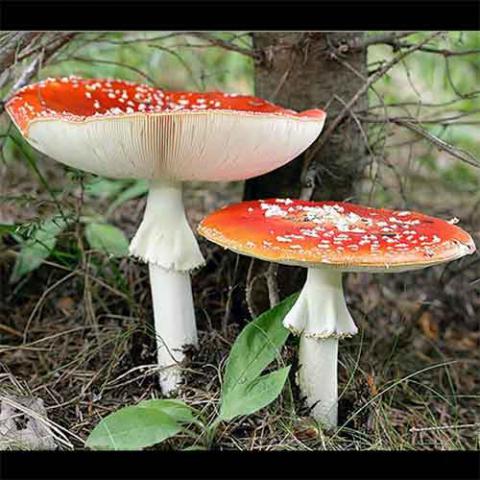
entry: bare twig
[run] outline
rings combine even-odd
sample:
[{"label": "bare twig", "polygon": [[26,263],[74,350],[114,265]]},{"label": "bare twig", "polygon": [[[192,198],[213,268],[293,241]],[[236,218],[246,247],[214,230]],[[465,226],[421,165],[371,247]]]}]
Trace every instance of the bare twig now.
[{"label": "bare twig", "polygon": [[261,55],[257,52],[251,49],[244,48],[237,45],[232,42],[226,41],[219,38],[215,36],[210,33],[202,32],[196,32],[192,35],[207,41],[212,45],[225,49],[236,52],[249,57],[257,61],[261,61]]},{"label": "bare twig", "polygon": [[227,333],[228,323],[231,311],[233,295],[233,293],[236,287],[235,283],[237,275],[238,268],[240,257],[238,254],[236,257],[234,269],[231,282],[228,288],[228,294],[226,303],[225,308],[225,312],[222,321],[222,332],[224,335]]},{"label": "bare twig", "polygon": [[[478,97],[480,94],[480,90],[470,92],[459,98],[455,98],[451,100],[436,103],[428,102],[422,102],[422,108],[434,108],[441,107],[450,106],[456,103],[464,101],[466,99],[472,99]],[[394,108],[410,106],[418,106],[418,102],[408,101],[403,102],[391,103],[386,104],[382,103],[373,105],[369,105],[367,108],[359,110],[355,110],[356,113],[362,113],[369,110],[373,110],[381,108],[383,109],[386,107],[390,108]]]},{"label": "bare twig", "polygon": [[386,116],[382,117],[357,115],[360,120],[367,123],[381,123],[392,122],[392,123],[404,121],[411,121],[420,124],[450,125],[465,124],[473,125],[479,122],[476,120],[459,122],[456,120],[461,120],[473,115],[477,115],[480,113],[480,109],[473,109],[470,111],[463,111],[454,115],[442,117],[430,117],[426,116],[421,118],[414,118],[410,116]]},{"label": "bare twig", "polygon": [[[415,44],[410,42],[400,41],[400,40],[418,32],[412,31],[408,32],[390,32],[369,36],[363,39],[356,39],[349,42],[343,43],[338,47],[338,52],[343,54],[353,50],[360,50],[368,47],[372,45],[384,44],[392,47],[394,51],[413,47]],[[422,52],[442,55],[445,57],[457,56],[474,55],[480,53],[480,49],[454,50],[443,48],[439,48],[423,45],[418,50]]]},{"label": "bare twig", "polygon": [[[38,52],[37,56],[35,58],[22,72],[18,79],[0,103],[0,115],[4,110],[4,105],[7,100],[15,91],[24,86],[34,77],[42,66],[49,61],[52,56],[56,53],[76,35],[75,31],[70,33],[63,33],[53,40],[47,45],[43,46],[43,45],[31,51],[32,55],[34,50]],[[38,37],[39,33],[35,33],[31,38]],[[22,57],[27,59],[27,54]]]},{"label": "bare twig", "polygon": [[23,333],[23,344],[26,344],[28,336],[29,329],[32,322],[37,313],[43,304],[44,300],[47,298],[50,293],[63,283],[73,277],[77,273],[73,270],[72,272],[63,277],[44,290],[38,301],[34,307],[28,319],[25,327]]},{"label": "bare twig", "polygon": [[258,278],[258,274],[254,276],[253,271],[254,271],[255,259],[251,257],[249,267],[247,272],[245,288],[245,297],[247,305],[251,318],[255,318],[258,313],[256,310],[253,300],[253,295],[252,297],[253,290],[253,286],[255,282]]},{"label": "bare twig", "polygon": [[42,62],[43,57],[43,53],[41,52],[28,66],[22,73],[18,80],[14,84],[5,98],[9,98],[12,94],[14,92],[18,90],[27,84],[32,77],[36,74]]},{"label": "bare twig", "polygon": [[149,44],[148,47],[163,51],[171,55],[179,61],[179,62],[188,73],[189,74],[197,89],[201,89],[199,84],[192,69],[188,63],[183,58],[179,53],[175,52],[172,48],[168,48],[154,44]]},{"label": "bare twig", "polygon": [[292,53],[289,64],[287,68],[280,79],[274,91],[271,96],[271,101],[275,101],[276,98],[279,93],[287,80],[291,72],[294,65],[294,59],[293,50]]},{"label": "bare twig", "polygon": [[152,86],[157,86],[155,80],[147,74],[140,69],[130,65],[110,60],[91,58],[73,56],[63,60],[63,61],[68,60],[72,60],[87,63],[98,63],[102,64],[113,65],[125,68],[132,71],[136,73],[142,77],[149,82]]},{"label": "bare twig", "polygon": [[433,427],[416,428],[414,427],[409,430],[411,433],[418,432],[432,431],[447,430],[459,429],[468,428],[480,428],[480,423],[471,423],[473,424],[453,425],[445,425]]},{"label": "bare twig", "polygon": [[33,39],[39,35],[38,32],[19,32],[10,35],[4,45],[0,46],[0,71],[3,71],[10,67],[17,59],[17,55],[19,51]]},{"label": "bare twig", "polygon": [[450,86],[454,92],[457,96],[463,99],[464,97],[463,93],[460,92],[453,81],[451,74],[449,57],[447,55],[445,58],[444,56],[445,64],[445,70],[448,82]]},{"label": "bare twig", "polygon": [[18,337],[23,338],[23,334],[17,330],[7,325],[3,324],[0,323],[0,331],[3,331],[7,333],[8,334],[13,335]]},{"label": "bare twig", "polygon": [[[42,36],[38,38],[36,42],[31,42],[27,48],[19,53],[17,60],[22,61],[31,56],[42,51],[44,52],[44,59],[48,59],[62,47],[76,36],[79,32],[55,32],[57,33],[46,34],[42,34]],[[46,41],[42,41],[45,37]]]},{"label": "bare twig", "polygon": [[[371,118],[362,118],[362,121],[374,123],[385,123],[387,122],[397,124],[409,129],[422,137],[427,139],[439,149],[448,153],[458,159],[463,161],[472,166],[480,168],[480,160],[475,157],[474,155],[467,151],[458,147],[451,145],[429,132],[420,125],[418,121],[412,118],[392,117],[380,118],[375,119]],[[436,121],[424,122],[427,123],[442,123]]]},{"label": "bare twig", "polygon": [[[480,49],[458,50],[442,49],[424,46],[421,47],[416,50],[423,52],[442,55],[442,56],[447,57],[457,56],[476,55],[480,53]],[[405,43],[407,42],[402,42],[397,45],[397,48],[410,48],[415,44]]]},{"label": "bare twig", "polygon": [[387,32],[380,34],[369,36],[362,38],[356,38],[349,41],[341,44],[338,48],[338,53],[343,54],[347,53],[351,51],[356,51],[365,49],[372,45],[385,44],[389,45],[393,44],[397,44],[399,39],[409,36],[416,33],[415,31],[402,31],[398,32]]},{"label": "bare twig", "polygon": [[315,180],[315,165],[313,161],[314,157],[321,149],[329,139],[332,134],[351,109],[367,90],[389,70],[407,56],[415,51],[440,34],[442,32],[434,32],[428,36],[421,42],[412,46],[406,50],[401,52],[370,77],[368,81],[359,89],[331,123],[314,146],[307,151],[304,162],[301,179],[303,187],[301,196],[304,198],[310,198],[313,191]]},{"label": "bare twig", "polygon": [[269,300],[271,308],[278,304],[280,300],[278,284],[277,279],[278,268],[278,264],[274,263],[270,263],[270,264],[265,274],[266,281],[268,289]]}]

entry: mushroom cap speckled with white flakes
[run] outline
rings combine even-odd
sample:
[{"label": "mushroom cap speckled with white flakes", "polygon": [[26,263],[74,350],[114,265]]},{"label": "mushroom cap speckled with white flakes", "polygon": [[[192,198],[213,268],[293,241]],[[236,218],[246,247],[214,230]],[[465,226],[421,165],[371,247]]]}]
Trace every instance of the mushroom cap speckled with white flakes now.
[{"label": "mushroom cap speckled with white flakes", "polygon": [[257,176],[282,166],[305,150],[317,137],[322,130],[326,114],[321,110],[310,110],[300,113],[280,107],[257,97],[216,92],[197,93],[191,92],[169,92],[148,86],[120,80],[98,79],[84,79],[73,76],[61,78],[50,78],[22,88],[6,103],[6,109],[17,126],[31,144],[45,154],[69,166],[112,178],[132,178],[217,181],[240,180]]},{"label": "mushroom cap speckled with white flakes", "polygon": [[309,267],[328,267],[348,271],[369,271],[376,272],[412,270],[456,259],[476,251],[471,235],[452,223],[416,212],[371,208],[343,202],[316,202],[286,199],[269,199],[243,202],[227,206],[205,217],[197,229],[200,234],[215,243],[239,253],[272,262]]}]

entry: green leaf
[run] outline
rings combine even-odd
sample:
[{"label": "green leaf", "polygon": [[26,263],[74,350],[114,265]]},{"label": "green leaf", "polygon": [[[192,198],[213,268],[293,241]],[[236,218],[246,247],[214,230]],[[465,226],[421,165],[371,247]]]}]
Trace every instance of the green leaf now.
[{"label": "green leaf", "polygon": [[245,327],[235,342],[228,359],[225,371],[220,411],[219,420],[229,420],[237,416],[250,414],[264,407],[276,399],[280,393],[288,376],[289,366],[260,377],[261,373],[274,359],[279,357],[280,351],[290,333],[282,324],[284,318],[297,299],[299,294],[293,294],[275,307],[264,313]]},{"label": "green leaf", "polygon": [[253,380],[258,377],[267,366],[277,357],[290,332],[282,325],[282,321],[297,299],[298,293],[288,297],[276,306],[260,315],[245,328],[238,337],[233,346],[226,365],[222,394],[226,395],[238,386],[249,384]]},{"label": "green leaf", "polygon": [[219,417],[220,420],[230,420],[238,416],[247,415],[254,413],[272,402],[279,396],[288,377],[290,366],[288,366],[257,378],[246,385],[239,385],[234,389],[228,392],[222,399]]},{"label": "green leaf", "polygon": [[122,191],[112,203],[108,209],[106,213],[106,217],[110,216],[114,210],[127,201],[132,199],[143,195],[147,193],[149,188],[148,182],[144,180],[137,180],[134,184]]},{"label": "green leaf", "polygon": [[153,400],[148,400],[140,402],[139,405],[150,408],[156,408],[162,411],[167,414],[176,421],[180,423],[188,423],[192,422],[195,418],[192,408],[183,402],[179,400],[169,399],[155,399]]},{"label": "green leaf", "polygon": [[15,283],[26,274],[31,272],[40,266],[44,260],[48,257],[56,245],[57,237],[68,224],[62,217],[57,215],[42,222],[33,232],[30,239],[23,241],[17,234],[16,237],[22,245],[19,255],[17,257],[10,279],[10,283]]},{"label": "green leaf", "polygon": [[112,225],[104,223],[88,223],[85,229],[85,235],[90,247],[96,250],[101,251],[109,255],[119,257],[128,255],[128,249],[129,243],[124,233],[116,227]]},{"label": "green leaf", "polygon": [[130,182],[127,180],[112,180],[104,178],[95,178],[85,185],[85,191],[88,195],[93,196],[99,198],[109,198],[114,196],[120,192]]},{"label": "green leaf", "polygon": [[17,225],[13,224],[0,224],[0,236],[8,233],[12,233],[17,229]]},{"label": "green leaf", "polygon": [[103,450],[137,450],[157,444],[177,434],[182,430],[182,426],[171,416],[161,409],[147,401],[134,406],[127,406],[105,417],[91,432],[86,442],[86,446],[92,449]]}]

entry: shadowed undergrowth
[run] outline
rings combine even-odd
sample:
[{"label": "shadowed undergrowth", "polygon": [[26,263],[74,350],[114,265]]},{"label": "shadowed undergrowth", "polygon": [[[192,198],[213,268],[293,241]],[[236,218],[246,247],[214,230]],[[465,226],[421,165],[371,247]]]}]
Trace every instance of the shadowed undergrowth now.
[{"label": "shadowed undergrowth", "polygon": [[[350,274],[346,284],[347,300],[361,331],[355,338],[341,341],[339,376],[341,398],[339,407],[340,429],[332,434],[320,431],[307,417],[308,412],[301,407],[292,369],[289,382],[280,399],[260,413],[219,426],[213,448],[234,449],[478,449],[478,348],[479,336],[475,311],[480,307],[479,294],[468,285],[476,279],[474,269],[454,275],[472,259],[466,258],[445,272],[443,267],[395,275]],[[2,391],[43,398],[49,419],[69,432],[64,434],[75,448],[82,448],[82,441],[102,417],[122,406],[160,395],[157,383],[150,295],[146,266],[129,259],[109,259],[104,254],[84,250],[81,264],[68,262],[68,254],[79,240],[74,225],[60,237],[56,250],[64,255],[52,255],[43,266],[17,284],[7,283],[14,261],[12,240],[6,239],[0,262],[2,298],[0,305],[2,344],[0,350],[4,371],[0,378]],[[250,317],[235,275],[235,255],[203,241],[201,247],[208,261],[207,267],[193,273],[193,286],[200,332],[200,352],[193,352],[193,360],[187,371],[187,384],[180,395],[207,418],[214,417],[219,398],[221,372],[232,343]],[[187,203],[192,222],[196,222],[206,212],[238,197],[239,191],[233,184],[230,191],[197,185],[188,193]],[[114,217],[115,223],[128,233],[138,221],[141,201],[132,200],[120,207]],[[283,352],[285,363],[295,363],[296,339],[290,336]],[[161,448],[185,448],[191,445],[191,439],[180,436],[163,444]]]}]

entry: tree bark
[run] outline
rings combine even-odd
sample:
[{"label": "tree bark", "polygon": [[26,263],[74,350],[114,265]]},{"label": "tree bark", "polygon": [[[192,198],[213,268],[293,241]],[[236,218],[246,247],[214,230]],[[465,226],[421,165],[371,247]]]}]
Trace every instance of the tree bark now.
[{"label": "tree bark", "polygon": [[[344,56],[338,45],[362,41],[363,33],[271,32],[253,33],[254,49],[263,53],[263,60],[255,66],[255,90],[257,95],[280,105],[300,111],[312,108],[324,108],[327,112],[326,128],[362,86],[367,76],[366,49],[347,49]],[[310,165],[315,165],[316,187],[313,191],[312,200],[348,200],[354,198],[356,183],[366,162],[366,149],[360,128],[351,115],[347,115],[331,134],[320,150],[313,155]],[[244,190],[244,199],[283,197],[299,198],[302,188],[302,178],[305,157],[312,154],[315,144],[305,153],[285,166],[270,173],[247,181]],[[281,297],[297,289],[304,272],[299,273],[297,269],[283,267],[278,270]],[[267,282],[254,281],[254,293],[247,283],[252,310],[262,311],[268,307]],[[250,268],[250,281],[265,277],[266,263],[255,261],[255,268]],[[367,95],[361,95],[356,103],[355,108],[365,108],[367,104]]]},{"label": "tree bark", "polygon": [[[343,107],[342,101],[347,103],[362,86],[367,76],[365,49],[357,51],[348,51],[341,61],[350,65],[351,69],[331,57],[330,52],[334,51],[338,55],[336,47],[342,43],[361,41],[363,33],[305,33],[255,33],[253,37],[255,49],[265,52],[266,61],[259,63],[255,69],[255,89],[258,96],[298,111],[314,108],[326,108],[328,116],[326,125],[333,120]],[[359,127],[350,115],[337,128],[312,161],[318,165],[317,186],[314,193],[314,199],[319,200],[323,199],[344,200],[349,198],[354,194],[356,181],[365,163],[365,146]],[[278,196],[287,196],[298,197],[302,186],[300,180],[304,155],[271,173],[246,181],[244,199]],[[366,108],[367,99],[365,94],[357,101],[356,108]]]}]

